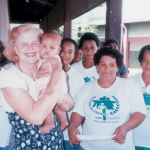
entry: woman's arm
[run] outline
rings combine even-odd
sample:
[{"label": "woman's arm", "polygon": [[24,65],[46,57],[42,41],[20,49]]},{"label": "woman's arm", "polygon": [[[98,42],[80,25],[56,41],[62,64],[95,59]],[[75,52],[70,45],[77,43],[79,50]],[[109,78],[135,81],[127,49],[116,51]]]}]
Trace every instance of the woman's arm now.
[{"label": "woman's arm", "polygon": [[78,143],[82,141],[78,139],[76,135],[80,134],[78,130],[77,129],[77,128],[82,122],[84,118],[84,117],[80,115],[77,113],[73,112],[71,116],[70,123],[68,127],[69,135],[69,141],[71,146],[73,147],[73,144],[80,144]]},{"label": "woman's arm", "polygon": [[[44,96],[37,101],[35,102],[31,97],[28,92],[22,89],[18,88],[4,88],[2,89],[2,93],[4,96],[4,97],[10,106],[24,119],[28,122],[34,125],[41,125],[45,119],[53,109],[57,102],[59,95],[59,94],[64,83],[65,77],[65,73],[63,72],[61,72],[61,76],[57,84],[56,83],[57,91],[55,90],[53,94],[51,95],[44,94]],[[65,104],[66,103],[62,104],[65,105]]]},{"label": "woman's arm", "polygon": [[145,115],[139,112],[136,112],[132,114],[130,118],[126,123],[121,126],[118,127],[113,134],[113,135],[117,135],[111,139],[118,143],[121,144],[123,144],[124,143],[127,132],[139,125],[144,119],[145,117]]}]

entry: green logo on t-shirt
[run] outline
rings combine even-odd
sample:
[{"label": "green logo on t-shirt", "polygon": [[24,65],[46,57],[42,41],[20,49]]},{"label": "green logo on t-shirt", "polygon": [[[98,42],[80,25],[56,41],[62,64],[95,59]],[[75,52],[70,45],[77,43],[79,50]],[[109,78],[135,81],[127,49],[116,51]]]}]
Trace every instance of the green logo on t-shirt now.
[{"label": "green logo on t-shirt", "polygon": [[86,81],[84,82],[90,82],[91,80],[91,79],[87,77],[83,79]]},{"label": "green logo on t-shirt", "polygon": [[112,98],[115,100],[112,100],[108,97],[105,96],[100,98],[97,100],[95,100],[96,96],[92,98],[89,103],[89,106],[92,111],[103,116],[103,120],[106,120],[106,116],[108,115],[112,115],[118,111],[119,109],[119,104],[120,106],[119,102],[116,97],[112,96]]},{"label": "green logo on t-shirt", "polygon": [[144,97],[145,103],[146,105],[150,105],[150,94],[145,93]]}]

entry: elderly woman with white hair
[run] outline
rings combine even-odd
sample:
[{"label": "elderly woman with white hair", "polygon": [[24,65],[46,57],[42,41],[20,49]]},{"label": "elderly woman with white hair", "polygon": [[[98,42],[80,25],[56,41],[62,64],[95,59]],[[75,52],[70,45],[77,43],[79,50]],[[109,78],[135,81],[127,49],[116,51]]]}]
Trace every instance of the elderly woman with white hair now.
[{"label": "elderly woman with white hair", "polygon": [[[43,123],[45,119],[53,109],[57,103],[61,103],[58,99],[59,94],[61,90],[65,76],[65,72],[61,72],[61,77],[56,86],[58,90],[51,95],[44,94],[43,98],[37,99],[37,93],[35,89],[35,77],[37,70],[37,63],[40,57],[39,53],[40,47],[40,39],[43,32],[40,29],[36,28],[31,24],[27,24],[16,27],[10,33],[10,40],[6,49],[5,54],[8,59],[16,63],[8,70],[3,72],[0,76],[0,85],[1,95],[0,93],[1,98],[0,105],[8,114],[9,120],[11,123],[14,133],[14,141],[12,146],[8,149],[22,149],[43,150],[43,149],[47,150],[51,149],[52,150],[57,150],[55,149],[63,150],[63,140],[62,133],[59,126],[59,122],[57,117],[54,113],[54,118],[55,128],[45,134],[42,134],[39,129]],[[67,111],[72,105],[71,99],[68,99],[60,105],[60,110]]]}]

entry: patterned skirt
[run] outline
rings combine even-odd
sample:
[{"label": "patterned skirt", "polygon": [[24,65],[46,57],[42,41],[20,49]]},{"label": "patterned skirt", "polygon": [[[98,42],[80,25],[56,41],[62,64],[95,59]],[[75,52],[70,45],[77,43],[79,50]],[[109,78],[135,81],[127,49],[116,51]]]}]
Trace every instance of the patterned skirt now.
[{"label": "patterned skirt", "polygon": [[63,150],[63,136],[59,126],[59,121],[58,117],[54,114],[54,118],[55,128],[54,128],[46,134],[42,134],[39,130],[40,126],[33,125],[27,122],[23,119],[15,112],[13,113],[8,113],[8,117],[12,126],[12,133],[10,139],[9,150]]}]

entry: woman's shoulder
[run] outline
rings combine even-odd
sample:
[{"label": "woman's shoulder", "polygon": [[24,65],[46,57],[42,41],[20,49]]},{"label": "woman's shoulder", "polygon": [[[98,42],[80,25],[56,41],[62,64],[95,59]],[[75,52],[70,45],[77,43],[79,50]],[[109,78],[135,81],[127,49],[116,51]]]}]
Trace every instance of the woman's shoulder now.
[{"label": "woman's shoulder", "polygon": [[123,87],[128,89],[132,91],[134,89],[137,87],[133,81],[128,78],[122,78],[118,77],[120,85]]},{"label": "woman's shoulder", "polygon": [[[11,77],[9,78],[15,77],[19,78],[19,75],[17,71],[16,72],[14,68],[9,68],[11,69],[3,69],[3,71],[1,75],[3,78],[8,78]],[[13,67],[14,67],[14,66],[13,65]]]},{"label": "woman's shoulder", "polygon": [[78,61],[80,62],[77,62],[71,65],[72,68],[75,68],[82,65],[82,61]]},{"label": "woman's shoulder", "polygon": [[93,80],[93,81],[88,82],[83,85],[82,88],[87,90],[91,90],[95,89],[97,84],[97,80]]},{"label": "woman's shoulder", "polygon": [[142,73],[139,73],[135,75],[129,77],[128,79],[132,81],[140,79],[142,75]]},{"label": "woman's shoulder", "polygon": [[24,81],[21,77],[17,71],[14,70],[16,69],[11,68],[7,70],[4,69],[2,73],[0,73],[0,81],[1,85],[0,83],[0,88],[7,87],[26,87],[26,85]]},{"label": "woman's shoulder", "polygon": [[68,72],[68,76],[69,74],[71,78],[72,76],[76,78],[76,79],[81,78],[83,79],[83,76],[78,72],[74,69],[72,67],[71,65],[71,68]]},{"label": "woman's shoulder", "polygon": [[81,85],[84,85],[85,83],[83,76],[78,72],[72,68],[67,72],[66,73],[69,77],[68,81],[69,80],[74,83],[71,84]]}]

